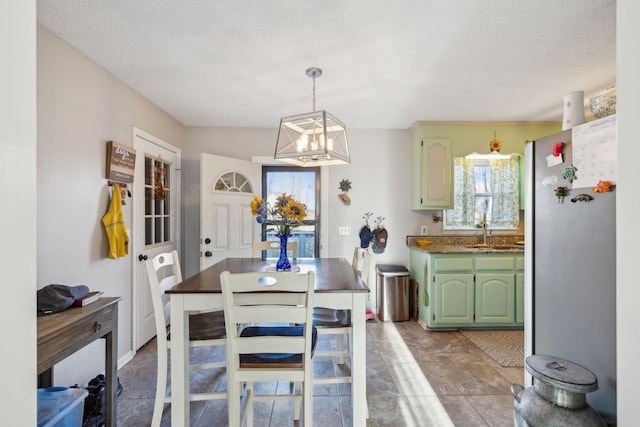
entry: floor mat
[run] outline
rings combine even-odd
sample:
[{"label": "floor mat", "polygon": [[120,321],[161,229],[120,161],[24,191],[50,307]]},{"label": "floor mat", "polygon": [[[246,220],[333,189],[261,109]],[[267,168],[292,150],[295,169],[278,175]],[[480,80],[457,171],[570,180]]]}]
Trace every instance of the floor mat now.
[{"label": "floor mat", "polygon": [[524,367],[524,330],[461,330],[460,332],[486,354],[494,360],[501,366],[506,367]]}]

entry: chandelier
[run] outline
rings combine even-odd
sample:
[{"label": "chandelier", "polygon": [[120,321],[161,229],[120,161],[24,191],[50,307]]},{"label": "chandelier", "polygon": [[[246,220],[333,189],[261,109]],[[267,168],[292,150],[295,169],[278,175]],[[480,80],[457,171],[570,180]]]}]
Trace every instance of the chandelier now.
[{"label": "chandelier", "polygon": [[315,67],[306,69],[306,75],[313,79],[313,112],[281,118],[274,158],[289,163],[303,167],[348,164],[350,160],[346,127],[342,122],[326,111],[316,111],[316,78],[322,76],[322,69]]}]

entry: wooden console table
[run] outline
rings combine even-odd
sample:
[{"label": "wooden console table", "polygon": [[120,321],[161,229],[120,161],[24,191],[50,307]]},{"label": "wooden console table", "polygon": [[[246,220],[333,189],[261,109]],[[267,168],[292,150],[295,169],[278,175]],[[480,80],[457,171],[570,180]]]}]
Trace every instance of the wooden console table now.
[{"label": "wooden console table", "polygon": [[47,387],[53,385],[53,366],[80,349],[99,338],[105,338],[105,345],[106,409],[105,420],[106,426],[115,426],[117,421],[116,389],[117,383],[117,336],[118,302],[122,298],[114,297],[103,298],[82,308],[70,308],[55,314],[37,317],[37,357],[38,387]]}]

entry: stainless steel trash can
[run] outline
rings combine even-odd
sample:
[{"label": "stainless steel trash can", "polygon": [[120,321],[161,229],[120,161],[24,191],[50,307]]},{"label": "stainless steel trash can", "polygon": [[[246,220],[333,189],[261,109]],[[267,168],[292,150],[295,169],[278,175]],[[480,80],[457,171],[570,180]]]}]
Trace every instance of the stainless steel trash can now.
[{"label": "stainless steel trash can", "polygon": [[385,321],[405,321],[409,320],[409,272],[406,267],[398,265],[381,264],[376,266],[377,284],[377,299],[378,319]]}]

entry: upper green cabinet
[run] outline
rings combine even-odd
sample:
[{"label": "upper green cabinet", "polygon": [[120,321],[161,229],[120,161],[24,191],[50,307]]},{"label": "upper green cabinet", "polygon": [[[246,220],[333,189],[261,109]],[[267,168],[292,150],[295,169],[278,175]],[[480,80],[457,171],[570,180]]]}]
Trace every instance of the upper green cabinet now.
[{"label": "upper green cabinet", "polygon": [[411,141],[411,194],[410,199],[411,209],[437,209],[450,208],[452,204],[452,194],[453,190],[452,183],[453,176],[452,143],[450,138],[421,138]]}]

